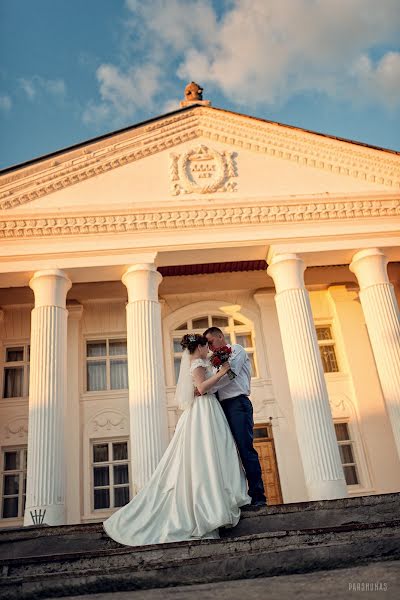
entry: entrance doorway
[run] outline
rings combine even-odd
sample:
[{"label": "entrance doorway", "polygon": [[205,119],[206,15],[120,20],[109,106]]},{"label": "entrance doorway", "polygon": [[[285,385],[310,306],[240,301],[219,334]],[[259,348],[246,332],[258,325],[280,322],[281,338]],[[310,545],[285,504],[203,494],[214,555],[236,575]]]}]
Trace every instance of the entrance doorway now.
[{"label": "entrance doorway", "polygon": [[262,477],[267,498],[268,505],[283,504],[278,468],[276,457],[272,429],[272,424],[268,423],[263,423],[254,425],[254,446],[259,456],[262,473]]}]

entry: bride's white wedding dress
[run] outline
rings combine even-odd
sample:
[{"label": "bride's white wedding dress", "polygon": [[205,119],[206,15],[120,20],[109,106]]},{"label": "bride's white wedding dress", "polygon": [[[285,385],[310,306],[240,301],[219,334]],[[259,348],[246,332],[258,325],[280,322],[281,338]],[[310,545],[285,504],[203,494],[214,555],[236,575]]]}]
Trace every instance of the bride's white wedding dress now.
[{"label": "bride's white wedding dress", "polygon": [[240,507],[252,502],[247,493],[246,480],[232,434],[222,409],[214,394],[210,393],[194,398],[191,372],[198,366],[205,367],[207,379],[212,375],[209,362],[196,358],[189,369],[189,359],[187,355],[191,387],[190,400],[179,404],[185,408],[178,422],[172,440],[148,483],[131,501],[116,512],[103,524],[106,533],[113,539],[122,544],[132,546],[219,537],[218,528],[224,526],[236,526],[240,517]]}]

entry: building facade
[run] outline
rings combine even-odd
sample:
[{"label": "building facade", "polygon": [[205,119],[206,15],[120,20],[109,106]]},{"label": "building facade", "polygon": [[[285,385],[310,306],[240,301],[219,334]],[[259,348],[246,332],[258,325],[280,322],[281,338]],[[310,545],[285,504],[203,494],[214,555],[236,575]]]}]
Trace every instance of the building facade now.
[{"label": "building facade", "polygon": [[400,157],[397,153],[217,109],[200,102],[188,103],[181,110],[8,170],[1,175],[0,216],[0,451],[0,526],[97,522],[128,501],[147,481],[171,438],[180,413],[173,399],[180,358],[179,338],[188,331],[203,332],[210,324],[221,327],[230,341],[243,344],[251,359],[256,448],[260,456],[269,503],[284,503],[400,491],[400,332],[398,303],[400,295]]}]

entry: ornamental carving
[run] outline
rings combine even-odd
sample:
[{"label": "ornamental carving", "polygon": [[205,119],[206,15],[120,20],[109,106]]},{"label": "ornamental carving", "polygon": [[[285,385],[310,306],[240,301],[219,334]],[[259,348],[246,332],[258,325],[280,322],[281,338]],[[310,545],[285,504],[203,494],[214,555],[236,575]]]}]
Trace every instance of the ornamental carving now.
[{"label": "ornamental carving", "polygon": [[203,194],[221,191],[234,191],[236,188],[236,182],[232,182],[232,178],[236,177],[236,170],[234,162],[234,153],[226,151],[220,152],[204,145],[201,145],[190,149],[182,155],[174,153],[170,153],[170,170],[171,192],[174,196],[183,193],[191,194],[192,193]]},{"label": "ornamental carving", "polygon": [[126,214],[44,218],[18,219],[0,221],[0,238],[14,238],[47,237],[58,235],[75,235],[140,231],[177,230],[192,228],[248,224],[298,222],[328,220],[344,220],[358,218],[381,217],[391,217],[400,215],[400,199],[389,200],[369,200],[287,204],[260,204],[238,207],[221,207],[187,210],[176,210],[145,213],[141,212]]},{"label": "ornamental carving", "polygon": [[25,417],[18,417],[11,420],[4,428],[4,435],[5,439],[9,440],[12,438],[17,438],[21,441],[26,440],[28,433],[28,419]]},{"label": "ornamental carving", "polygon": [[115,434],[120,433],[128,433],[128,421],[126,416],[122,413],[118,411],[106,410],[107,411],[102,411],[96,415],[91,419],[89,428],[91,433],[94,434],[106,435],[111,432]]}]

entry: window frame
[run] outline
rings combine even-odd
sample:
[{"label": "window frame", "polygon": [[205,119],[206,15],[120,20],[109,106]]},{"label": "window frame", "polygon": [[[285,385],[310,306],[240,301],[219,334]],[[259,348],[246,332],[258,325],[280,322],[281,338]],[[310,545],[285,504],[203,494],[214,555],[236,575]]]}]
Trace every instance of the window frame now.
[{"label": "window frame", "polygon": [[[326,346],[332,347],[337,367],[336,371],[324,371],[324,375],[328,375],[328,376],[337,374],[342,373],[342,369],[338,355],[337,344],[333,329],[333,325],[331,322],[323,321],[315,321],[315,329],[319,351],[320,353],[322,366],[324,369],[324,362],[322,358],[321,351],[321,347]],[[331,337],[327,340],[318,340],[317,328],[329,328]]]},{"label": "window frame", "polygon": [[[114,512],[120,508],[115,506],[115,498],[114,491],[115,487],[128,487],[129,495],[128,503],[133,497],[133,492],[131,469],[131,457],[129,437],[113,437],[111,438],[96,438],[90,439],[89,448],[89,470],[90,474],[89,478],[90,484],[90,511],[92,515],[98,515],[104,513]],[[94,446],[108,444],[108,457],[112,456],[112,443],[127,443],[127,459],[117,461],[111,460],[95,463],[93,459],[93,452]],[[105,486],[94,486],[94,466],[108,466],[109,470],[109,485]],[[107,487],[110,491],[110,507],[95,508],[94,503],[94,493],[95,489],[106,489]],[[114,475],[112,465],[127,464],[128,468],[128,485],[124,484],[114,484]]]},{"label": "window frame", "polygon": [[[354,437],[351,425],[349,419],[335,419],[333,420],[335,431],[335,435],[338,447],[346,445],[350,445],[351,447],[354,463],[343,463],[341,458],[342,467],[349,466],[353,466],[355,470],[358,482],[353,484],[345,484],[349,490],[356,489],[362,487],[361,472],[357,455],[357,443]],[[336,436],[336,430],[335,425],[343,425],[344,423],[347,427],[348,439],[339,441]],[[339,452],[340,455],[340,449]]]},{"label": "window frame", "polygon": [[[26,497],[26,488],[27,468],[26,463],[28,450],[27,445],[19,445],[17,446],[5,446],[1,448],[0,467],[0,520],[4,523],[10,523],[22,520],[24,516]],[[3,512],[4,508],[3,504],[4,496],[4,479],[5,475],[12,475],[17,473],[19,477],[18,506],[18,512],[17,516],[5,517]],[[21,467],[19,469],[5,470],[5,454],[8,452],[16,452],[20,453],[20,462]],[[7,497],[15,497],[15,494],[8,494]],[[25,452],[25,460],[24,460],[21,456]],[[24,481],[25,483],[25,493],[24,490]]]},{"label": "window frame", "polygon": [[[2,350],[1,373],[1,400],[4,401],[20,400],[29,398],[30,358],[31,345],[30,340],[25,340],[18,343],[18,342],[3,343]],[[7,368],[18,368],[19,366],[23,371],[23,396],[11,396],[7,397],[4,395],[6,378],[5,374]],[[23,361],[7,361],[7,351],[10,350],[23,347]]]},{"label": "window frame", "polygon": [[[127,388],[111,388],[111,370],[110,365],[112,360],[126,359],[127,369],[127,379],[128,377],[128,348],[126,354],[127,355],[109,355],[109,341],[127,341],[127,333],[124,334],[118,334],[114,335],[110,334],[96,335],[89,335],[84,337],[83,342],[83,373],[82,380],[83,394],[86,396],[126,393],[129,391],[129,380]],[[104,361],[106,365],[106,388],[99,390],[88,390],[88,385],[87,368],[88,362],[97,362],[100,360]],[[105,340],[106,344],[106,354],[95,357],[87,357],[87,344],[91,342],[100,342]]]},{"label": "window frame", "polygon": [[[201,314],[192,316],[186,319],[182,319],[182,322],[175,327],[170,332],[170,340],[169,344],[172,358],[172,365],[173,385],[176,386],[177,380],[175,368],[175,359],[181,359],[183,352],[174,350],[174,340],[180,340],[186,333],[197,333],[201,334],[209,327],[213,326],[212,321],[212,317],[227,319],[228,325],[224,327],[217,325],[223,332],[229,336],[231,345],[236,344],[236,335],[250,334],[252,342],[252,346],[244,347],[247,354],[253,358],[254,372],[251,379],[257,379],[260,377],[259,372],[256,348],[255,343],[255,334],[253,325],[245,323],[240,315],[222,314],[212,309]],[[203,318],[208,318],[208,326],[200,328],[193,328],[192,322]],[[179,325],[186,322],[187,329],[178,329]],[[242,320],[241,325],[235,325],[235,321],[239,321]]]}]

